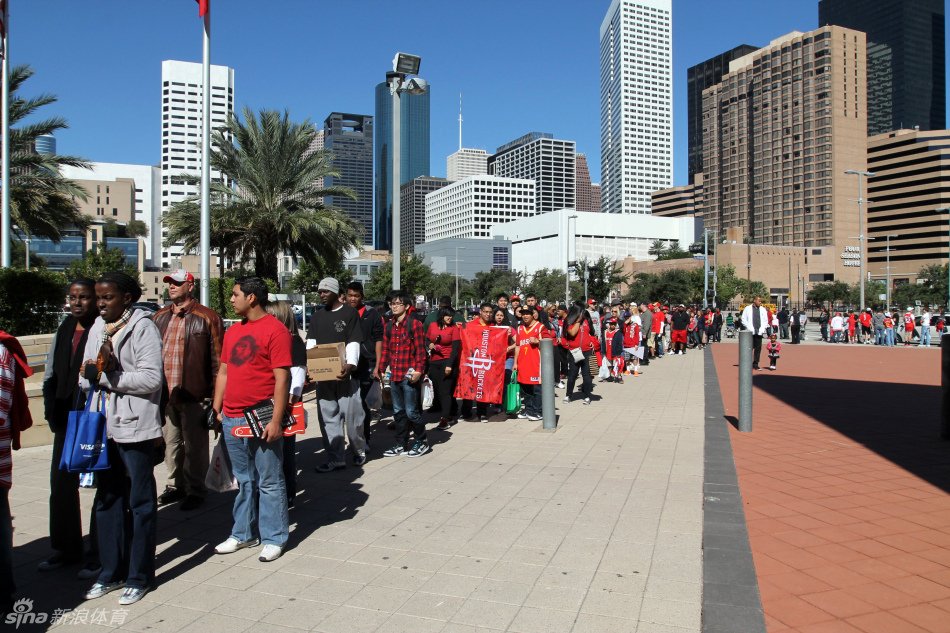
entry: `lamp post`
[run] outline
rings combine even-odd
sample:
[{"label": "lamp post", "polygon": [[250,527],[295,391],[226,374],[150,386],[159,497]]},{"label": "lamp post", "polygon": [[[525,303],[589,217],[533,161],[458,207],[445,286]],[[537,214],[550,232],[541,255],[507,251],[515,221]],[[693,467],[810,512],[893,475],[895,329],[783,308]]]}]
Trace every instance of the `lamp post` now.
[{"label": "lamp post", "polygon": [[392,285],[394,290],[399,289],[401,284],[401,228],[400,224],[401,152],[400,144],[401,138],[401,119],[400,98],[403,93],[416,94],[424,94],[428,88],[427,82],[419,76],[408,80],[408,75],[414,75],[418,73],[422,57],[398,52],[393,59],[393,71],[386,74],[393,100],[392,107],[392,121],[393,133],[391,157],[392,163]]},{"label": "lamp post", "polygon": [[865,256],[864,239],[862,215],[862,206],[864,201],[862,195],[862,177],[871,178],[876,174],[870,171],[854,170],[846,170],[844,173],[848,175],[856,175],[858,178],[858,232],[860,268],[859,290],[860,296],[860,310],[863,312],[865,308]]},{"label": "lamp post", "polygon": [[704,310],[708,308],[709,269],[708,254],[708,248],[709,244],[708,239],[708,229],[704,228],[703,232],[704,242],[704,281],[703,304],[703,308]]},{"label": "lamp post", "polygon": [[458,310],[459,300],[459,284],[458,261],[459,263],[458,254],[458,250],[465,250],[465,247],[455,246],[455,260],[454,258],[455,266],[455,306]]},{"label": "lamp post", "polygon": [[572,219],[576,220],[578,216],[576,214],[566,216],[567,228],[565,235],[565,252],[565,306],[569,308],[570,298],[569,288],[570,264],[570,246],[571,242],[570,227],[570,222]]}]

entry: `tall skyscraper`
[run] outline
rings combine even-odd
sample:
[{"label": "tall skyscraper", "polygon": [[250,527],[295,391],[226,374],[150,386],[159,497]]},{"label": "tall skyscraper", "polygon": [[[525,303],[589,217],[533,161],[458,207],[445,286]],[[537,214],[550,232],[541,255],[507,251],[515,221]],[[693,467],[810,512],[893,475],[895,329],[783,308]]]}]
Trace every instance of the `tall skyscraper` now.
[{"label": "tall skyscraper", "polygon": [[46,134],[36,137],[34,151],[39,154],[54,155],[56,154],[56,139],[54,135],[50,134]]},{"label": "tall skyscraper", "polygon": [[650,213],[651,192],[673,186],[672,0],[612,0],[600,29],[601,123],[601,164],[602,210],[611,213]]},{"label": "tall skyscraper", "polygon": [[946,128],[946,84],[945,15],[944,0],[819,0],[819,25],[838,25],[865,32],[867,36],[868,78],[868,135],[874,135],[903,128],[910,129],[916,126],[923,130],[938,130]]},{"label": "tall skyscraper", "polygon": [[565,208],[576,208],[576,143],[573,141],[554,139],[552,134],[532,132],[501,146],[488,160],[489,174],[506,178],[535,180],[536,185],[535,192],[537,197],[535,207],[536,213],[545,213]]},{"label": "tall skyscraper", "polygon": [[489,156],[485,150],[469,148],[459,148],[458,150],[447,157],[447,179],[451,181],[455,181],[463,179],[469,176],[484,175],[488,173],[488,162]]},{"label": "tall skyscraper", "polygon": [[[809,247],[812,255],[828,256],[821,247],[845,254],[858,246],[857,180],[845,170],[866,170],[866,46],[864,33],[831,25],[806,33],[794,32],[772,41],[768,46],[732,62],[721,82],[703,92],[704,158],[703,218],[717,241],[723,239],[727,228],[738,228],[757,244]],[[857,282],[858,269],[851,267],[852,257],[836,259],[835,280]]]},{"label": "tall skyscraper", "polygon": [[323,133],[323,147],[332,153],[334,170],[339,173],[339,177],[327,177],[324,184],[328,187],[347,187],[353,190],[357,196],[355,200],[342,196],[327,196],[325,202],[329,206],[339,210],[358,223],[361,228],[364,243],[371,242],[373,233],[373,116],[333,112],[325,119]]},{"label": "tall skyscraper", "polygon": [[579,153],[576,156],[575,182],[576,180],[576,203],[575,207],[577,211],[601,212],[599,186],[592,183],[589,168],[585,154]]},{"label": "tall skyscraper", "polygon": [[449,184],[426,196],[425,236],[427,242],[449,238],[491,239],[492,226],[535,215],[535,184],[534,180],[508,178],[490,175],[469,177]]},{"label": "tall skyscraper", "polygon": [[[161,217],[175,203],[200,193],[200,184],[187,184],[179,177],[183,174],[201,175],[202,65],[198,63],[167,60],[162,62],[162,135],[161,170]],[[211,65],[211,129],[223,127],[233,110],[234,98],[234,70],[228,67]],[[162,254],[160,258],[153,253],[153,259],[165,268],[176,268],[183,254],[181,243],[164,247],[163,241],[167,234],[163,227],[160,235],[153,240],[153,248]],[[211,179],[221,181],[222,175],[216,170],[211,170]]]},{"label": "tall skyscraper", "polygon": [[729,63],[733,60],[755,51],[757,47],[749,45],[741,45],[689,68],[687,72],[688,120],[688,165],[689,183],[694,185],[696,174],[701,173],[703,168],[702,94],[704,90],[720,82],[722,78],[729,70]]},{"label": "tall skyscraper", "polygon": [[415,247],[426,241],[425,224],[425,196],[449,184],[449,179],[429,176],[419,176],[401,187],[401,201],[400,210],[401,228],[400,237],[402,253],[409,254],[415,252]]},{"label": "tall skyscraper", "polygon": [[[392,142],[393,138],[392,115],[392,97],[388,83],[384,82],[377,85],[375,91],[375,149],[376,197],[374,232],[374,242],[376,250],[392,250]],[[400,97],[400,187],[415,178],[430,173],[430,86],[425,93],[417,95],[405,93]]]}]

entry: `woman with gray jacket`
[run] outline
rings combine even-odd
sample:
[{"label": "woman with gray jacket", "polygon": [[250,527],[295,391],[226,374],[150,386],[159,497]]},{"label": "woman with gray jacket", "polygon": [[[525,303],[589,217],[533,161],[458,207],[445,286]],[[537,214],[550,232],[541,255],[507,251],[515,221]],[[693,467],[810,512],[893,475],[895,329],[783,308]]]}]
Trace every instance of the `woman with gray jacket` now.
[{"label": "woman with gray jacket", "polygon": [[[97,522],[101,571],[96,582],[86,594],[86,599],[95,599],[124,586],[119,604],[126,605],[136,603],[154,586],[157,508],[156,484],[153,472],[156,446],[162,439],[160,402],[163,380],[162,340],[158,329],[143,311],[134,310],[131,305],[142,296],[138,282],[124,273],[107,273],[96,282],[96,294],[99,316],[90,329],[85,349],[80,386],[86,391],[96,386],[104,395],[110,469],[98,472],[98,493],[95,506]],[[126,526],[125,513],[131,512],[131,523]]]}]

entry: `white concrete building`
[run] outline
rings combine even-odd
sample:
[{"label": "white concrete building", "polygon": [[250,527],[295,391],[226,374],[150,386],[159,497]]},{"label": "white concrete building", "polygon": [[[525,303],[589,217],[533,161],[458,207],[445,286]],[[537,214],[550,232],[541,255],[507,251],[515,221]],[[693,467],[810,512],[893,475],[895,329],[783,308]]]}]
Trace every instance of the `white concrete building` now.
[{"label": "white concrete building", "polygon": [[535,215],[535,181],[485,175],[472,176],[450,184],[425,196],[425,242],[448,238],[491,238],[491,226]]},{"label": "white concrete building", "polygon": [[447,179],[451,181],[457,181],[471,176],[484,175],[488,173],[488,154],[485,150],[469,148],[461,148],[448,156],[446,161],[447,167]]},{"label": "white concrete building", "polygon": [[602,211],[608,213],[650,213],[651,192],[673,186],[673,90],[672,59],[672,0],[613,0],[600,27],[601,63],[601,161]]},{"label": "white concrete building", "polygon": [[155,166],[144,165],[94,162],[89,169],[65,166],[60,171],[65,178],[76,180],[100,180],[133,179],[135,188],[135,194],[133,219],[143,221],[148,228],[149,233],[145,243],[145,265],[150,266],[160,266],[160,257],[153,255],[161,252],[160,203],[160,169]]},{"label": "white concrete building", "polygon": [[655,258],[647,253],[655,240],[662,240],[670,244],[677,241],[684,250],[696,240],[695,220],[691,217],[669,218],[638,214],[620,216],[601,213],[579,212],[569,208],[546,214],[542,214],[492,227],[491,234],[512,241],[512,270],[532,274],[542,268],[564,270],[568,262],[586,259],[593,261],[603,256],[618,261],[628,257],[646,260]]},{"label": "white concrete building", "polygon": [[[202,65],[197,63],[167,60],[162,62],[161,213],[166,213],[172,204],[199,194],[200,185],[187,185],[179,178],[182,174],[197,175],[201,174]],[[211,129],[222,127],[234,109],[234,70],[224,66],[211,65]],[[161,248],[161,241],[167,236],[164,230],[158,233],[160,239],[152,244],[161,255],[154,257],[156,262],[160,261],[163,267],[176,268],[182,256],[182,245],[176,244]],[[212,179],[221,179],[220,173],[213,170],[211,174]]]},{"label": "white concrete building", "polygon": [[499,147],[496,152],[488,161],[488,172],[493,175],[510,178],[532,179],[536,184],[536,202],[535,206],[537,213],[546,213],[563,208],[574,208],[576,204],[576,142],[556,139],[549,133],[532,132]]}]

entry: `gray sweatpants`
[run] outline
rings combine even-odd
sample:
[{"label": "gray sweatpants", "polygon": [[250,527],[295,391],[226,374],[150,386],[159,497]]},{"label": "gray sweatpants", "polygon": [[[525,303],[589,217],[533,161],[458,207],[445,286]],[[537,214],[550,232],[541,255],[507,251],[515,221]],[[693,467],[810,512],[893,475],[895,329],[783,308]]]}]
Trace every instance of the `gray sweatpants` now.
[{"label": "gray sweatpants", "polygon": [[362,454],[366,449],[363,424],[364,414],[360,397],[359,382],[351,377],[343,381],[322,381],[317,383],[317,391],[318,403],[327,440],[326,449],[329,455],[329,461],[337,463],[345,463],[346,435],[354,452]]}]

